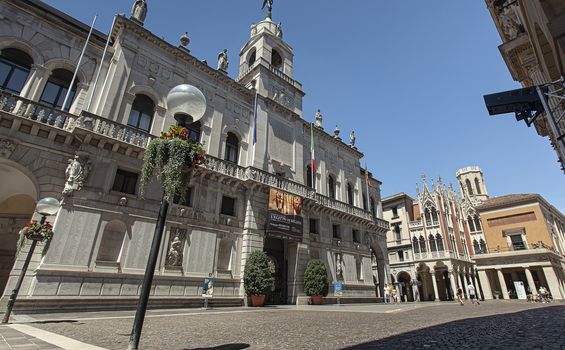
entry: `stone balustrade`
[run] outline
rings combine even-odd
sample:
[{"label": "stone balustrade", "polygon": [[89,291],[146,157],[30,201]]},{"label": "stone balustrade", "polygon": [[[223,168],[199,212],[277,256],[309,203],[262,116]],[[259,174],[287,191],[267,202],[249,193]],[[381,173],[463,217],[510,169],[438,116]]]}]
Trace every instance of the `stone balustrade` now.
[{"label": "stone balustrade", "polygon": [[409,227],[412,228],[421,227],[423,224],[422,220],[418,220],[414,221],[410,221],[409,223]]},{"label": "stone balustrade", "polygon": [[100,135],[126,143],[143,148],[145,148],[149,142],[154,137],[150,134],[142,131],[95,115],[87,112],[83,111],[80,116],[72,121],[74,124],[69,127],[78,128],[87,130],[99,135]]}]

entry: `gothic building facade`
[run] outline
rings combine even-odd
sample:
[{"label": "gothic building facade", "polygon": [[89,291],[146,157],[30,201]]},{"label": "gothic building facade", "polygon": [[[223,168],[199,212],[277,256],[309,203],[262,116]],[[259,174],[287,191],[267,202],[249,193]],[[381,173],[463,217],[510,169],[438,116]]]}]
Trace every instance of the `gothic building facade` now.
[{"label": "gothic building facade", "polygon": [[417,184],[416,199],[402,193],[383,198],[383,217],[390,222],[390,229],[387,235],[387,240],[390,268],[390,281],[398,291],[403,301],[453,300],[457,288],[462,288],[466,294],[466,287],[470,282],[480,291],[480,285],[473,259],[475,255],[487,252],[487,245],[483,233],[480,218],[475,207],[489,197],[482,171],[478,166],[459,169],[456,174],[460,189],[459,195],[452,186],[445,186],[440,178],[436,184],[432,179],[431,186],[423,175],[421,188]]},{"label": "gothic building facade", "polygon": [[[0,2],[0,203],[1,253],[0,286],[6,295],[14,285],[29,245],[16,252],[19,229],[38,214],[34,214],[35,203],[42,197],[54,197],[63,201],[59,213],[49,218],[55,234],[49,245],[39,244],[23,284],[17,306],[21,309],[132,307],[136,303],[152,237],[161,195],[160,181],[153,181],[143,199],[139,192],[139,174],[146,145],[175,121],[167,110],[166,95],[175,86],[189,83],[202,91],[208,104],[203,119],[189,126],[191,137],[203,143],[209,158],[205,168],[192,178],[188,196],[170,207],[150,301],[156,305],[200,305],[202,280],[211,273],[216,279],[213,302],[240,306],[245,299],[242,276],[248,253],[259,248],[268,254],[275,279],[270,298],[271,303],[300,303],[308,301],[303,291],[303,272],[309,259],[318,258],[327,264],[330,280],[344,281],[344,298],[369,301],[380,295],[386,278],[387,260],[385,235],[389,225],[382,217],[379,181],[364,175],[359,163],[363,155],[355,146],[354,134],[348,143],[342,141],[337,130],[332,136],[323,130],[321,114],[314,125],[302,116],[303,86],[293,78],[293,49],[282,39],[282,28],[269,17],[251,27],[250,37],[241,51],[239,75],[235,80],[227,75],[227,53],[220,54],[217,69],[193,56],[186,47],[188,40],[184,35],[179,46],[168,43],[143,26],[148,7],[134,7],[131,16],[117,15],[109,35],[93,30],[80,66],[76,65],[87,38],[89,26],[37,0],[24,0],[16,2]],[[270,189],[301,198],[303,223],[297,236],[269,230],[267,223]],[[312,175],[311,134],[315,138],[316,170]]]}]

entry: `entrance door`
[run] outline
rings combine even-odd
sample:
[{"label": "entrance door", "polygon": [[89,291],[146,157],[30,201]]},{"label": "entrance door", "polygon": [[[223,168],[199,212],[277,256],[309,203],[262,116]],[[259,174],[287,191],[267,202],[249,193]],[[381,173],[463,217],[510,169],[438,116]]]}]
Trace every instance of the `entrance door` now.
[{"label": "entrance door", "polygon": [[275,304],[286,304],[287,298],[287,266],[288,262],[285,258],[285,241],[281,239],[272,237],[266,237],[264,250],[270,261],[269,263],[274,277],[274,283],[269,294],[266,297],[266,303],[271,305]]}]

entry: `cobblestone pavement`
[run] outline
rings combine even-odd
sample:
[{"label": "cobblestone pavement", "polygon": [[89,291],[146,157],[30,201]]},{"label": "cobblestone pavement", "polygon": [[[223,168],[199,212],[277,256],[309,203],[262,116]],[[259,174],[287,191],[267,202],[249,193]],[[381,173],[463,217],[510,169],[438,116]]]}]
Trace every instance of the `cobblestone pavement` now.
[{"label": "cobblestone pavement", "polygon": [[[460,306],[455,303],[427,303],[390,305],[319,306],[226,310],[171,312],[164,310],[154,312],[146,319],[140,349],[152,349],[182,350],[189,349],[380,349],[565,349],[565,304],[535,304],[499,301],[483,303],[479,306],[470,305]],[[88,314],[36,316],[26,317],[28,325],[66,336],[87,343],[113,350],[126,350],[132,323],[131,314],[96,313]]]}]

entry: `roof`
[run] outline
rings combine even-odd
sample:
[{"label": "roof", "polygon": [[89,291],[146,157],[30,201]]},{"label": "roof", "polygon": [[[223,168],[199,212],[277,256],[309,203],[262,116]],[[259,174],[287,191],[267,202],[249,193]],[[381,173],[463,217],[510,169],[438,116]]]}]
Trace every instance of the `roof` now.
[{"label": "roof", "polygon": [[385,197],[381,199],[384,206],[385,202],[391,202],[395,200],[407,198],[411,201],[413,202],[414,201],[412,197],[411,197],[407,194],[403,192],[399,192],[401,193],[394,194]]},{"label": "roof", "polygon": [[475,208],[479,211],[484,211],[501,207],[508,207],[520,204],[534,202],[538,202],[543,204],[556,214],[560,216],[565,219],[565,216],[556,208],[544,199],[541,195],[537,194],[509,194],[505,195],[491,198],[484,201],[478,206]]}]

